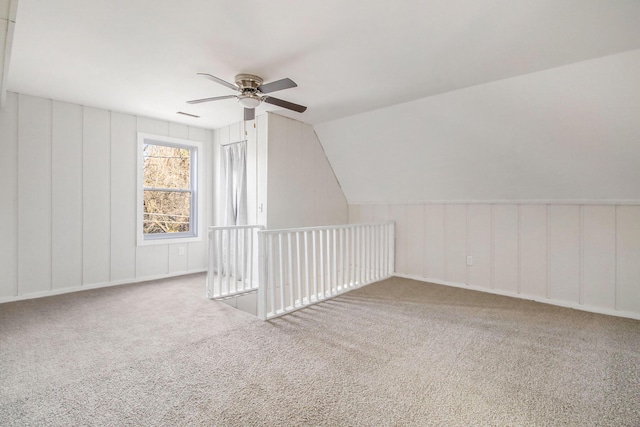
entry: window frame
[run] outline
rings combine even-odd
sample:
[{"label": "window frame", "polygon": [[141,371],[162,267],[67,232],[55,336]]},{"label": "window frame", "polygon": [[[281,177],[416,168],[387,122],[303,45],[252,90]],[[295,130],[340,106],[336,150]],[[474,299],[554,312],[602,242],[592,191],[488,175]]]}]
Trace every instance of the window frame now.
[{"label": "window frame", "polygon": [[[194,242],[202,240],[203,232],[203,211],[204,205],[201,187],[203,180],[203,146],[201,142],[138,132],[137,145],[137,238],[137,246]],[[190,232],[144,234],[143,222],[144,216],[144,144],[149,144],[181,148],[190,150],[190,188],[191,193]]]}]

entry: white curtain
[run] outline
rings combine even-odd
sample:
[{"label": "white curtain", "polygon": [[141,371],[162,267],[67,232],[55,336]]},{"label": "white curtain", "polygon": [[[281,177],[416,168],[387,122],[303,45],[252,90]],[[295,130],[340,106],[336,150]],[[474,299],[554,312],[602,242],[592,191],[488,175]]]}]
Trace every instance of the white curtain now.
[{"label": "white curtain", "polygon": [[[233,143],[222,147],[224,201],[224,225],[230,226],[235,225],[247,225],[247,192],[246,169],[246,142]],[[245,230],[236,230],[238,237],[228,240],[232,234],[223,234],[223,248],[230,248],[230,252],[224,251],[222,274],[235,275],[235,280],[242,280],[244,273],[241,269],[247,265],[244,250]]]},{"label": "white curtain", "polygon": [[224,225],[247,225],[247,193],[246,170],[246,142],[233,143],[222,147],[225,203]]}]

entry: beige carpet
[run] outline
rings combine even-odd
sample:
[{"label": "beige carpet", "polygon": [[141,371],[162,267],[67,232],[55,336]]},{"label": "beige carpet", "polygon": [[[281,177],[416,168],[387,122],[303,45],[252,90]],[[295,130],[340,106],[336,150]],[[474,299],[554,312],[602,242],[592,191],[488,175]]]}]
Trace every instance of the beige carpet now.
[{"label": "beige carpet", "polygon": [[250,315],[204,297],[204,275],[193,275],[182,278],[130,285],[0,305],[0,426],[70,426],[85,425],[178,426],[182,425],[351,426],[640,426],[640,322],[586,313],[537,303],[395,278],[374,284],[316,306],[270,322],[261,322]]}]

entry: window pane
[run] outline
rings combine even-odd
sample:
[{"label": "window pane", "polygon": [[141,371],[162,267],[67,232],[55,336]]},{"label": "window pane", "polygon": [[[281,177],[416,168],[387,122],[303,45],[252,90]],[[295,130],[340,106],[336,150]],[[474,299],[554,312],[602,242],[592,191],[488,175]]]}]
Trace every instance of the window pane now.
[{"label": "window pane", "polygon": [[144,190],[144,206],[143,229],[145,234],[189,232],[191,200],[191,192],[154,191],[150,190]]},{"label": "window pane", "polygon": [[150,144],[145,144],[143,148],[144,164],[144,187],[161,188],[189,189],[190,183],[190,150],[185,148],[181,148]]}]

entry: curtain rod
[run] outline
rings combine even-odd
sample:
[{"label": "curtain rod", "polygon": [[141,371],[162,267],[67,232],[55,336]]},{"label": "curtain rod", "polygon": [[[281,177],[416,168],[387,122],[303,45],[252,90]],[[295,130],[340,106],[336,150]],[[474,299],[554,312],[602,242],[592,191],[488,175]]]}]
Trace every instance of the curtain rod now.
[{"label": "curtain rod", "polygon": [[245,142],[247,142],[246,138],[245,140],[242,140],[229,143],[223,144],[219,144],[222,146],[226,146],[240,143]]}]

